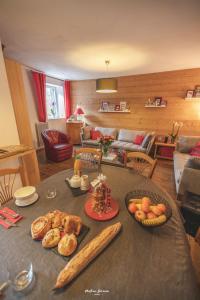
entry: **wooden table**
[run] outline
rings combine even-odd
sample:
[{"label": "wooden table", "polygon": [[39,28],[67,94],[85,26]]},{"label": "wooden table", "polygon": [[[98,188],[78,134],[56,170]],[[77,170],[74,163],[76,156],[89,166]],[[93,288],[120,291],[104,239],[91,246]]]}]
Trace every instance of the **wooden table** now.
[{"label": "wooden table", "polygon": [[[166,159],[173,160],[173,151],[175,150],[176,146],[176,145],[174,142],[173,144],[167,143],[155,142],[155,145],[154,158],[161,158]],[[159,151],[163,149],[167,149],[169,150],[165,152],[168,152],[168,155],[160,154],[159,155]]]},{"label": "wooden table", "polygon": [[[84,195],[74,198],[65,182],[65,178],[72,175],[72,170],[63,171],[44,180],[36,189],[41,198],[34,204],[25,208],[16,207],[12,201],[9,206],[25,217],[19,224],[19,227],[6,230],[0,226],[0,275],[5,266],[7,261],[12,261],[14,269],[16,262],[23,257],[32,261],[36,277],[35,288],[24,298],[30,300],[55,300],[70,300],[95,299],[95,291],[101,290],[99,298],[105,299],[126,300],[161,300],[200,300],[190,256],[189,247],[179,213],[174,201],[151,181],[140,176],[125,168],[119,168],[103,164],[102,171],[108,178],[108,183],[112,190],[112,195],[120,203],[120,211],[117,217],[110,221],[102,222],[93,221],[84,214],[84,206],[87,196]],[[66,264],[64,259],[50,250],[43,249],[40,243],[31,239],[30,228],[32,222],[35,218],[55,209],[58,209],[81,216],[84,223],[90,227],[90,231],[80,245],[80,249],[106,226],[120,221],[123,226],[122,231],[102,253],[67,287],[55,293],[52,290],[59,272]],[[172,217],[165,225],[155,228],[145,228],[141,226],[129,215],[126,209],[124,200],[126,193],[139,188],[155,192],[167,198],[172,208]],[[45,195],[49,187],[57,187],[57,198],[50,200],[45,199]],[[9,290],[5,299],[10,300],[20,299]],[[94,179],[98,173],[92,171],[89,175],[90,179]]]}]

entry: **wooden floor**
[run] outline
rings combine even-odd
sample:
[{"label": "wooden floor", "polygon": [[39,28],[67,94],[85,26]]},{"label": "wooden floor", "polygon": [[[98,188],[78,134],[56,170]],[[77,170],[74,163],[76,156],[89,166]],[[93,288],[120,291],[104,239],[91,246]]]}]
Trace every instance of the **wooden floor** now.
[{"label": "wooden floor", "polygon": [[[176,198],[176,194],[174,177],[173,168],[173,162],[168,160],[163,160],[159,159],[154,172],[152,180],[158,185],[169,193],[171,197],[175,200]],[[56,163],[47,161],[45,157],[44,151],[38,151],[38,158],[41,177],[41,181],[48,177],[59,172],[73,167],[74,159],[69,159],[63,162]],[[191,255],[194,266],[197,276],[200,285],[200,246],[196,243],[192,237],[188,237],[189,242],[191,251]]]}]

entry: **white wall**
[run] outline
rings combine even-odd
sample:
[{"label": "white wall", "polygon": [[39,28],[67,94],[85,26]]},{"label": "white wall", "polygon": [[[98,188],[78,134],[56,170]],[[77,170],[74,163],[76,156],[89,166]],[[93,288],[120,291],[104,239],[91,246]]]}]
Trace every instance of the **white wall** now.
[{"label": "white wall", "polygon": [[[20,144],[19,139],[15,118],[10,92],[7,77],[4,60],[1,45],[1,40],[0,42],[0,147],[10,145],[15,145]],[[11,159],[7,162],[3,162],[3,164],[0,160],[0,168],[16,168],[19,164],[18,160],[14,159]],[[15,181],[14,190],[21,186],[21,182],[19,177],[18,175]]]},{"label": "white wall", "polygon": [[[30,121],[33,139],[34,147],[38,148],[37,140],[37,136],[35,126],[35,124],[39,122],[37,113],[36,100],[35,87],[34,89],[33,83],[31,69],[25,66],[22,66],[22,70],[23,76],[26,95],[28,107]],[[66,120],[64,119],[56,119],[54,120],[48,120],[48,124],[50,129],[56,129],[62,132],[66,133]],[[63,81],[58,79],[50,78],[52,77],[47,77],[47,82],[52,84],[63,85]]]}]

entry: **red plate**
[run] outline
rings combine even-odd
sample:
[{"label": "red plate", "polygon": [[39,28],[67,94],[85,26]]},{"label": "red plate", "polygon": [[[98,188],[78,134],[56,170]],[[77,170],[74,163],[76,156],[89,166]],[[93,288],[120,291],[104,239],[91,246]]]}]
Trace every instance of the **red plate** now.
[{"label": "red plate", "polygon": [[93,210],[93,199],[91,198],[89,198],[85,204],[85,213],[90,217],[95,220],[100,221],[104,221],[109,220],[113,218],[118,214],[119,210],[119,206],[116,200],[112,198],[111,198],[110,202],[111,206],[109,210],[105,213],[98,214],[97,212]]}]

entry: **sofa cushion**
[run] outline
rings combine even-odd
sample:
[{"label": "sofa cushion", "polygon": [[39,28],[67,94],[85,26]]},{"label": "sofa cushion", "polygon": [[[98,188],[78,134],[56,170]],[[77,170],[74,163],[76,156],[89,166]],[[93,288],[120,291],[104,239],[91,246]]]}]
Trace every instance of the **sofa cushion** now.
[{"label": "sofa cushion", "polygon": [[133,141],[133,143],[137,145],[141,145],[143,141],[145,136],[143,135],[136,135],[136,136]]},{"label": "sofa cushion", "polygon": [[200,142],[198,142],[195,147],[192,148],[190,152],[190,154],[191,156],[195,156],[200,157]]},{"label": "sofa cushion", "polygon": [[139,131],[124,129],[120,129],[119,132],[118,139],[119,141],[123,141],[132,143],[134,139],[137,135],[145,135],[145,131]]},{"label": "sofa cushion", "polygon": [[185,167],[196,169],[200,170],[200,158],[196,157],[190,157],[187,161],[185,165]]},{"label": "sofa cushion", "polygon": [[178,193],[180,183],[183,170],[187,162],[190,158],[191,156],[189,154],[181,153],[177,151],[174,151],[174,170],[175,178],[176,190]]},{"label": "sofa cushion", "polygon": [[190,152],[192,148],[194,148],[198,141],[199,143],[200,141],[200,136],[181,136],[178,138],[177,145],[177,150],[182,153],[188,153]]},{"label": "sofa cushion", "polygon": [[99,140],[100,139],[102,135],[100,131],[96,130],[91,130],[91,139],[94,140]]},{"label": "sofa cushion", "polygon": [[58,150],[56,151],[70,150],[71,150],[73,146],[71,145],[73,144],[58,144],[56,145],[55,145],[51,148]]},{"label": "sofa cushion", "polygon": [[95,140],[89,139],[88,140],[84,140],[83,143],[85,145],[98,146],[99,146],[99,140]]},{"label": "sofa cushion", "polygon": [[116,128],[112,128],[100,127],[95,127],[95,130],[100,132],[102,135],[106,135],[111,136],[115,139],[117,138],[117,132],[118,132]]},{"label": "sofa cushion", "polygon": [[83,132],[83,139],[90,139],[91,137],[91,130],[94,128],[91,126],[86,126],[82,128]]},{"label": "sofa cushion", "polygon": [[111,148],[121,149],[129,151],[138,151],[145,152],[145,149],[142,147],[138,145],[134,145],[136,144],[120,141],[115,141],[111,144]]}]

